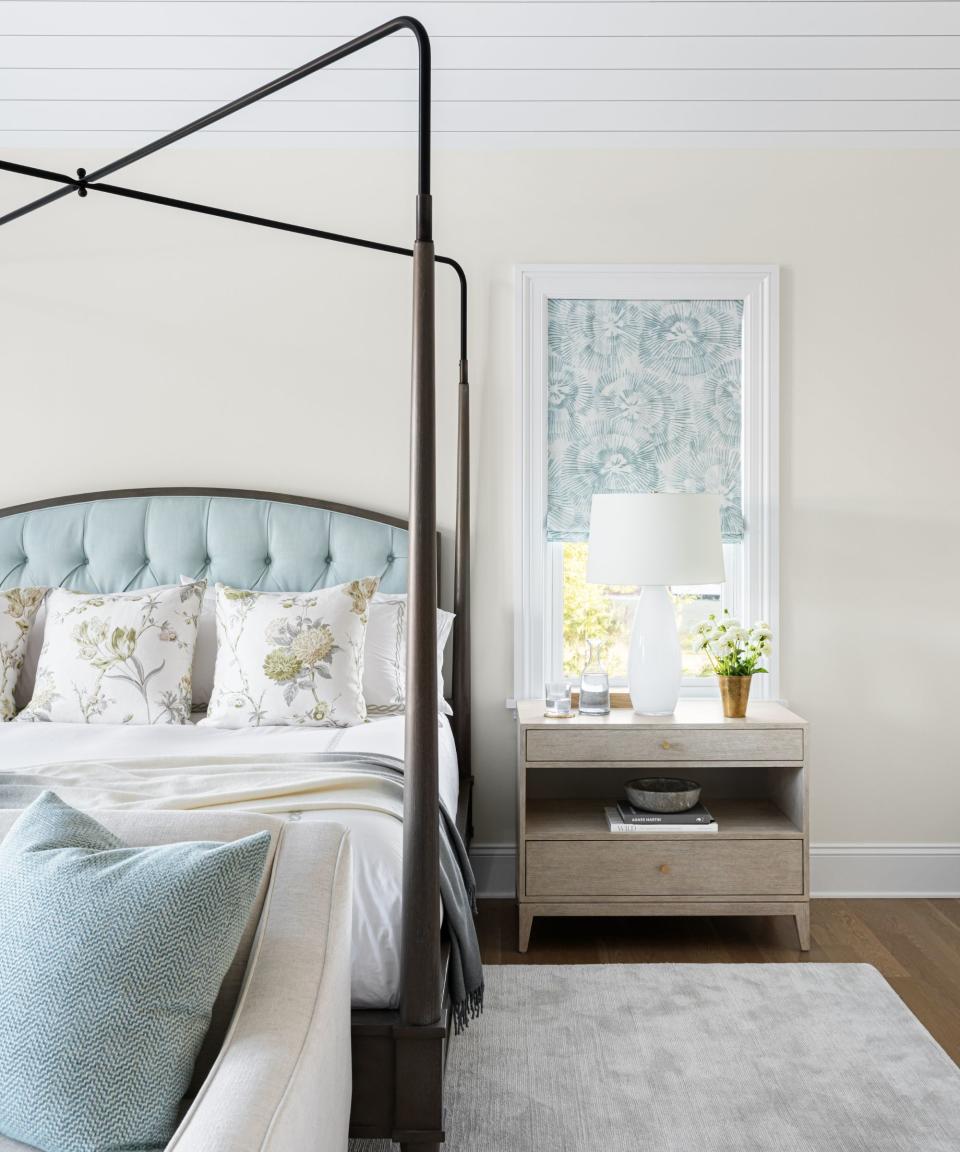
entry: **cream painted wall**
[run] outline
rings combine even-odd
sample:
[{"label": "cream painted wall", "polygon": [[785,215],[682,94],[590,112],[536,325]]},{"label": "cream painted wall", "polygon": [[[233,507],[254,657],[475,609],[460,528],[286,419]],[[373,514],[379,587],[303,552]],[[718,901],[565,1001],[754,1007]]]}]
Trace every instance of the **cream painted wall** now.
[{"label": "cream painted wall", "polygon": [[[813,841],[957,844],[960,780],[955,717],[960,624],[957,607],[960,554],[958,314],[960,151],[441,152],[435,161],[437,247],[462,259],[471,279],[475,503],[475,756],[478,841],[507,844],[513,829],[514,732],[504,701],[512,692],[514,317],[512,267],[517,262],[770,262],[782,267],[782,672],[784,696],[813,724]],[[401,514],[406,509],[409,272],[404,262],[90,195],[49,208],[0,232],[0,358],[5,388],[1,504],[102,487],[185,483],[268,488],[329,497]],[[140,164],[126,176],[131,185],[405,243],[412,230],[413,153],[187,151]],[[454,279],[441,269],[440,426],[453,429],[457,354]],[[440,517],[448,536],[452,526],[454,461],[449,440],[442,451]],[[93,167],[98,157],[35,152],[14,157],[53,168]],[[37,194],[34,183],[3,176],[0,209]]]}]

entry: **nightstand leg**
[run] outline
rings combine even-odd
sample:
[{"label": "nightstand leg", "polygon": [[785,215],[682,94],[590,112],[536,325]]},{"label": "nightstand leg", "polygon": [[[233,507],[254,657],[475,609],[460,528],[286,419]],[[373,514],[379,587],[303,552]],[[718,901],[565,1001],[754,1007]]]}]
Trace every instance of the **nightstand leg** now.
[{"label": "nightstand leg", "polygon": [[795,922],[801,951],[809,951],[811,946],[810,923],[810,917],[809,904],[805,904],[799,907],[795,913]]},{"label": "nightstand leg", "polygon": [[523,903],[518,906],[518,921],[519,953],[526,953],[528,949],[534,915]]}]

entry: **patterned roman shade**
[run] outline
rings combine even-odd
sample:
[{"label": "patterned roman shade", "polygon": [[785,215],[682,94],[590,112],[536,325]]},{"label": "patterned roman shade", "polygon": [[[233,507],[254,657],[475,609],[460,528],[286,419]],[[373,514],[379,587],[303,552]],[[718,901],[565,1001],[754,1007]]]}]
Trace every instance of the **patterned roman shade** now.
[{"label": "patterned roman shade", "polygon": [[724,540],[737,541],[744,535],[741,495],[742,300],[655,300],[549,299],[548,304],[548,485],[547,538],[551,541],[587,541],[592,494],[608,492],[712,492],[723,496],[722,527]]}]

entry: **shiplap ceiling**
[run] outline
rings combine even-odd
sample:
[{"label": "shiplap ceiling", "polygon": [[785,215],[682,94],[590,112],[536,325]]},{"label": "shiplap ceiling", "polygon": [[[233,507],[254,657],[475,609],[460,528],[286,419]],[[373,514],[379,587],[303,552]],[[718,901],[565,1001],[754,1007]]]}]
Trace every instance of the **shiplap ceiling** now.
[{"label": "shiplap ceiling", "polygon": [[[403,2],[307,0],[0,0],[0,145],[14,148],[117,146],[127,151],[402,11],[423,20],[434,45],[434,125],[436,145],[665,147],[680,146],[955,146],[960,143],[960,0],[414,0]],[[236,145],[404,145],[415,141],[416,48],[406,34],[380,44],[205,132],[202,142]]]}]

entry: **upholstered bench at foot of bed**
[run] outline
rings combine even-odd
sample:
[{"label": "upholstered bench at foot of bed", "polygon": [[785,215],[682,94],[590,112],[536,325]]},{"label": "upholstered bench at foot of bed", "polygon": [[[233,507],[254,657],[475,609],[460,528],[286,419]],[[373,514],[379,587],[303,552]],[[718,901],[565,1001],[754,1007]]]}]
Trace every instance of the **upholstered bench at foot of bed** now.
[{"label": "upholstered bench at foot of bed", "polygon": [[[235,840],[265,828],[273,837],[268,870],[234,965],[224,983],[208,1041],[197,1063],[203,1078],[166,1152],[345,1152],[351,1101],[350,976],[352,888],[349,832],[334,823],[290,823],[271,817],[245,813],[96,811],[96,818],[128,843],[135,846],[195,840]],[[0,1136],[0,1152],[33,1152],[26,1146]],[[0,840],[19,813],[0,810]]]}]

